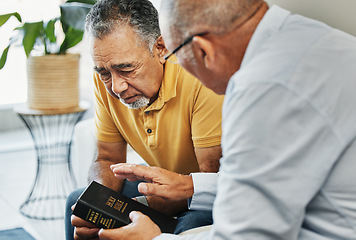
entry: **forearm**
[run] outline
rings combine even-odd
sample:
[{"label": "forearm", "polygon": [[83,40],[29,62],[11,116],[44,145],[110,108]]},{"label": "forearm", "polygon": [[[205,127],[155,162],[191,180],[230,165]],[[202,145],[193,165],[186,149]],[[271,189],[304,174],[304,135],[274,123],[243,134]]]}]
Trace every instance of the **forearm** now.
[{"label": "forearm", "polygon": [[222,150],[220,145],[218,146],[211,147],[205,148],[194,148],[195,152],[199,166],[199,171],[202,172],[213,172],[215,173],[219,171],[220,163],[220,159],[222,156]]},{"label": "forearm", "polygon": [[94,180],[116,191],[120,192],[122,189],[123,181],[116,178],[110,168],[110,166],[114,164],[126,162],[126,157],[127,145],[125,141],[111,143],[107,142],[98,141],[97,144],[98,148],[98,152],[95,160],[91,166],[89,173],[89,180]]},{"label": "forearm", "polygon": [[112,172],[110,168],[110,167],[113,163],[111,161],[107,160],[103,160],[97,159],[98,160],[94,161],[90,168],[89,175],[89,179],[90,181],[94,180],[116,191],[120,192],[122,189],[123,184],[124,180],[117,179]]}]

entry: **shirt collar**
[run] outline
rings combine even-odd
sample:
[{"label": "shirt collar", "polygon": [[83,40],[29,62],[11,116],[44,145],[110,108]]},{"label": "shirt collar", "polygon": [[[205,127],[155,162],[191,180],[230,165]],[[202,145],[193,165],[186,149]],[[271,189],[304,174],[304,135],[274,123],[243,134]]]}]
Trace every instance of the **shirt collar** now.
[{"label": "shirt collar", "polygon": [[241,64],[241,68],[251,60],[254,56],[260,52],[260,47],[262,47],[264,42],[275,33],[279,31],[279,30],[283,25],[288,16],[292,13],[276,5],[272,5],[266,13],[258,25],[250,41],[245,53],[243,60]]}]

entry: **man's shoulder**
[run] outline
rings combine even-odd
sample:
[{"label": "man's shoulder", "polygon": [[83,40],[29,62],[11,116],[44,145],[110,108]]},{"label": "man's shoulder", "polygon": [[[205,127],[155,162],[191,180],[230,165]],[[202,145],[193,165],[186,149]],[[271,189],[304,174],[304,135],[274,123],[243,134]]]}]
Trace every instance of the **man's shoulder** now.
[{"label": "man's shoulder", "polygon": [[202,84],[199,80],[182,67],[179,65],[177,65],[177,85],[180,85],[183,89],[193,91],[191,90],[196,91],[201,89],[203,85]]},{"label": "man's shoulder", "polygon": [[[176,83],[174,87],[172,86],[175,90],[175,97],[178,97],[179,99],[183,98],[189,101],[196,102],[197,98],[203,99],[204,98],[211,98],[216,100],[220,102],[221,96],[217,95],[211,90],[204,86],[199,80],[178,64],[174,64],[170,63],[165,69],[169,75],[171,79],[169,81],[170,83],[174,82]],[[170,86],[169,82],[166,86]]]}]

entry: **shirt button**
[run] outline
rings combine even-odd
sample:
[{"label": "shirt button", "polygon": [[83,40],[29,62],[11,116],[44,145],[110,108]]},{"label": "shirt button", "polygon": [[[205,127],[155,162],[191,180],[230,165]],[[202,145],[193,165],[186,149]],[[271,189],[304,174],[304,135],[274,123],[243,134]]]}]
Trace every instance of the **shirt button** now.
[{"label": "shirt button", "polygon": [[150,133],[148,134],[152,133],[152,130],[151,129],[147,129],[147,133]]}]

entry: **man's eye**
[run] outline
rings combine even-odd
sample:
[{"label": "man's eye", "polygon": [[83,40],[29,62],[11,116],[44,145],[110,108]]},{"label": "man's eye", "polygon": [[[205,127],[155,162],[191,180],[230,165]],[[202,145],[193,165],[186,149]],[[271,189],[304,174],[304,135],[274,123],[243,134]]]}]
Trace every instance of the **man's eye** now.
[{"label": "man's eye", "polygon": [[99,75],[101,76],[100,77],[101,81],[106,82],[108,82],[111,78],[111,74],[109,73],[103,73]]},{"label": "man's eye", "polygon": [[121,70],[120,73],[122,75],[128,75],[134,72],[132,71],[134,70]]}]

